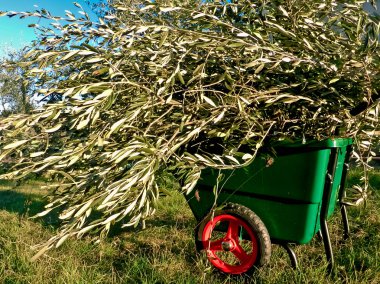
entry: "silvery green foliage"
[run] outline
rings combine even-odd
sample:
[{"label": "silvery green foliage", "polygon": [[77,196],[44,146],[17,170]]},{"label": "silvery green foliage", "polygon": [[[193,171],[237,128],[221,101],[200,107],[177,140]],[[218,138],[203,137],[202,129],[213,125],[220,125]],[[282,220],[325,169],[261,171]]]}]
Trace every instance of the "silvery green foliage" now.
[{"label": "silvery green foliage", "polygon": [[[59,245],[70,236],[81,236],[90,231],[107,232],[113,223],[123,220],[125,226],[134,226],[154,213],[161,190],[156,182],[161,170],[170,170],[182,179],[185,194],[193,190],[203,167],[232,168],[247,165],[255,158],[257,151],[279,140],[317,140],[335,136],[339,128],[345,136],[356,138],[357,144],[368,148],[378,123],[379,72],[378,19],[367,14],[361,1],[243,1],[229,3],[217,1],[115,1],[112,14],[94,24],[83,10],[79,17],[67,11],[65,22],[43,10],[23,13],[11,12],[7,15],[34,16],[57,20],[52,29],[39,28],[41,35],[36,46],[29,51],[21,65],[26,68],[29,80],[42,83],[40,95],[55,99],[29,115],[18,115],[0,120],[2,159],[9,157],[17,161],[12,170],[2,178],[22,178],[31,173],[46,173],[60,178],[59,183],[52,185],[52,199],[40,216],[61,207],[62,227],[58,234],[47,242],[43,250]],[[92,219],[94,210],[101,213],[99,218]],[[358,159],[367,162],[361,154],[357,154]],[[363,112],[355,111],[358,104]]]}]

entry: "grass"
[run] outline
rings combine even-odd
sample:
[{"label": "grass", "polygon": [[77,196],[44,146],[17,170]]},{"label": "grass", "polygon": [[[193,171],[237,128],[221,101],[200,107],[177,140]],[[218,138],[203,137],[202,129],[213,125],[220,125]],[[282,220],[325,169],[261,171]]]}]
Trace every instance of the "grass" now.
[{"label": "grass", "polygon": [[[31,248],[52,236],[57,226],[56,216],[38,221],[29,217],[42,209],[44,202],[42,196],[46,193],[40,189],[41,182],[34,182],[17,186],[11,183],[1,183],[0,188],[0,283],[7,283],[291,283],[380,283],[380,173],[372,173],[371,180],[373,190],[365,207],[349,208],[350,222],[353,236],[347,242],[341,243],[342,232],[339,215],[334,216],[329,224],[336,261],[336,273],[326,276],[326,263],[322,243],[316,238],[310,244],[294,247],[300,264],[299,270],[293,270],[284,250],[274,245],[271,261],[268,266],[256,271],[251,277],[230,277],[214,271],[208,264],[204,256],[195,254],[193,232],[196,222],[182,196],[177,193],[163,199],[157,214],[154,219],[147,221],[147,229],[143,230],[139,229],[121,232],[97,244],[92,243],[89,238],[82,240],[70,240],[58,249],[52,250],[35,262],[29,260],[36,251]],[[357,178],[357,174],[354,170],[349,181],[354,182]]]}]

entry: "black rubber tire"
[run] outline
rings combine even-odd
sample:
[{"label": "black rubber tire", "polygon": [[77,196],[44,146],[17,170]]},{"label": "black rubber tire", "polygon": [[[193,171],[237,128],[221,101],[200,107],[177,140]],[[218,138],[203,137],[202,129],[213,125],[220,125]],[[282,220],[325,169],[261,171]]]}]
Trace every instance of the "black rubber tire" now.
[{"label": "black rubber tire", "polygon": [[[233,203],[229,203],[214,212],[214,217],[223,214],[228,214],[243,219],[251,228],[255,235],[256,235],[259,249],[257,258],[255,262],[250,269],[249,269],[244,273],[249,273],[256,268],[261,267],[269,263],[271,255],[271,242],[269,234],[264,224],[258,216],[251,210],[245,206]],[[198,225],[195,229],[195,243],[198,253],[204,249],[202,241],[202,236],[204,228],[208,221],[212,219],[212,215],[210,212]]]}]

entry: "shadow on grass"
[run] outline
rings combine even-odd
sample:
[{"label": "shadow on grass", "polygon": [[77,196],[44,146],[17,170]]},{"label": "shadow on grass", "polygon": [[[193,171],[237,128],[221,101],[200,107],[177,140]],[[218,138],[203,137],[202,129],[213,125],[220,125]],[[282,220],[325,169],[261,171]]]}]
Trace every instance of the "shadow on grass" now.
[{"label": "shadow on grass", "polygon": [[41,196],[36,194],[27,194],[23,193],[13,190],[5,190],[0,192],[0,209],[5,210],[11,212],[17,213],[24,216],[27,215],[32,216],[40,212],[44,209],[45,201],[41,200]]},{"label": "shadow on grass", "polygon": [[[23,192],[12,184],[7,184],[5,185],[10,188],[5,190],[0,190],[0,210],[4,210],[13,213],[15,213],[24,218],[32,217],[41,212],[44,211],[44,206],[48,203],[41,194],[27,193]],[[182,215],[177,212],[170,212],[161,208],[162,214],[158,214],[145,221],[147,228],[164,228],[170,231],[170,228],[183,229],[195,227],[195,219],[187,214]],[[56,209],[45,216],[34,219],[34,220],[52,228],[58,228],[60,224],[60,219],[58,218],[60,210]],[[134,227],[122,228],[124,222],[122,221],[113,225],[108,235],[110,237],[117,236],[124,233],[135,232],[139,232],[143,231],[141,225]],[[88,222],[90,222],[101,217],[101,213],[95,210],[94,210]]]},{"label": "shadow on grass", "polygon": [[[195,218],[190,218],[186,216],[177,216],[170,214],[163,216],[157,215],[159,216],[154,216],[145,221],[146,229],[153,228],[160,228],[170,231],[170,228],[174,228],[177,230],[181,230],[195,227]],[[113,225],[110,230],[108,236],[111,237],[116,236],[123,233],[130,233],[132,232],[137,233],[147,230],[143,228],[141,224],[137,225],[137,227],[122,227],[124,223],[122,220],[118,223]]]},{"label": "shadow on grass", "polygon": [[[0,210],[4,210],[10,212],[18,214],[21,217],[32,217],[39,213],[43,211],[46,204],[46,202],[40,194],[25,193],[21,192],[16,189],[9,189],[0,191]],[[46,216],[40,218],[34,219],[40,222],[44,225],[49,226],[58,227],[60,222],[58,216],[58,212],[52,212]]]}]

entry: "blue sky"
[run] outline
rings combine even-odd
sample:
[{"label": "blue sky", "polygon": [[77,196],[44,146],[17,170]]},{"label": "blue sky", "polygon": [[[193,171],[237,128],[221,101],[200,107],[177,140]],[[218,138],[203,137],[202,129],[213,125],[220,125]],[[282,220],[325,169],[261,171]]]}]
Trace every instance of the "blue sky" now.
[{"label": "blue sky", "polygon": [[[10,18],[6,17],[0,17],[0,57],[2,57],[7,49],[20,49],[35,38],[34,29],[27,26],[32,23],[38,23],[41,25],[46,25],[47,21],[41,21],[37,18],[30,18],[20,19],[17,17]],[[90,12],[89,7],[81,0],[73,1],[75,0],[0,0],[0,11],[32,11],[38,9],[44,8],[49,11],[54,15],[61,16],[65,16],[65,10],[69,10],[74,13],[80,9],[76,7],[71,3],[76,2],[82,5],[86,12]],[[33,6],[38,4],[38,8]]]}]

